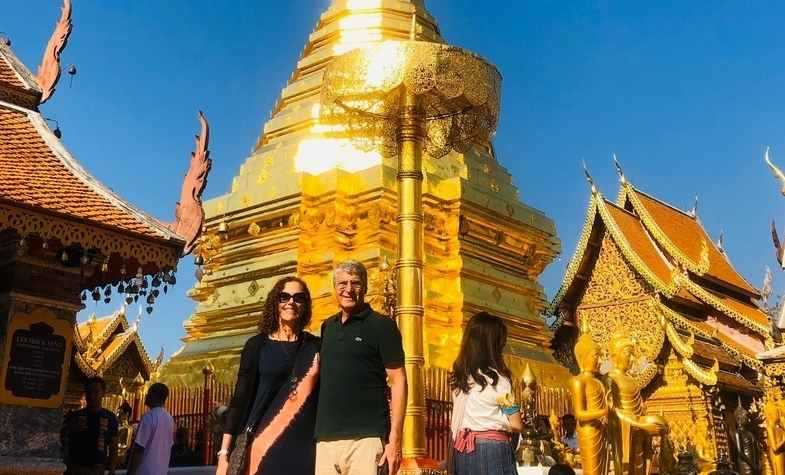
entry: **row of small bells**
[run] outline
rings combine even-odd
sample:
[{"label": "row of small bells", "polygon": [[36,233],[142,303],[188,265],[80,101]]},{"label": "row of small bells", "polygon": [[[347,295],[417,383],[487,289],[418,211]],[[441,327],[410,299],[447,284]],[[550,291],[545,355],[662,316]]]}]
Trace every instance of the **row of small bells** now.
[{"label": "row of small bells", "polygon": [[[176,282],[175,270],[158,272],[148,284],[148,277],[143,275],[143,270],[139,266],[135,277],[121,282],[117,285],[117,293],[126,294],[125,303],[129,305],[134,302],[138,302],[140,296],[145,297],[147,305],[146,310],[148,314],[152,313],[154,304],[160,293],[159,286],[165,295],[169,286],[174,286]],[[107,285],[102,291],[100,287],[94,288],[90,294],[93,300],[98,303],[103,297],[103,301],[106,305],[111,302],[112,285]],[[23,255],[28,251],[28,244],[26,238],[22,238],[18,244],[18,254]],[[80,263],[84,266],[88,265],[92,259],[87,251],[80,257]],[[60,253],[60,259],[65,265],[71,260],[67,250],[63,249]],[[108,272],[108,262],[103,262],[101,272]],[[81,301],[86,302],[88,298],[86,289],[81,296]],[[43,250],[49,247],[48,240],[44,239],[42,244]],[[126,274],[125,265],[121,270],[122,275]]]},{"label": "row of small bells", "polygon": [[[117,286],[116,291],[121,294],[126,294],[125,299],[126,304],[138,303],[140,297],[146,298],[146,312],[150,315],[153,311],[153,306],[161,291],[166,295],[169,287],[176,285],[176,280],[175,271],[162,271],[157,273],[150,279],[142,274],[141,266],[134,277],[126,281],[121,281]],[[112,289],[112,285],[107,285],[103,290],[98,286],[89,294],[96,303],[103,298],[103,302],[107,304],[111,302]],[[86,289],[82,294],[81,298],[83,302],[87,301],[88,295]]]}]

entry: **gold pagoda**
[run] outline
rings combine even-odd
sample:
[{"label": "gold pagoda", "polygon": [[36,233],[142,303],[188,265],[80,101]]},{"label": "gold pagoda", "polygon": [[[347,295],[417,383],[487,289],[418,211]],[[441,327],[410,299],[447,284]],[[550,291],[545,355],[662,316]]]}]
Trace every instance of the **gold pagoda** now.
[{"label": "gold pagoda", "polygon": [[[243,164],[228,193],[205,203],[207,229],[199,245],[200,279],[189,295],[198,302],[196,310],[185,323],[184,345],[161,370],[161,379],[176,384],[201,382],[201,368],[212,364],[219,380],[230,381],[236,376],[240,348],[255,331],[263,300],[273,283],[282,276],[295,273],[307,281],[314,298],[313,330],[318,329],[321,321],[335,312],[331,276],[334,264],[350,258],[362,261],[369,268],[369,300],[376,309],[384,310],[394,287],[393,265],[397,254],[397,158],[362,149],[349,141],[326,138],[320,103],[324,72],[333,59],[349,51],[387,41],[417,40],[444,43],[435,19],[428,13],[422,0],[334,0],[320,18],[250,157]],[[453,151],[443,158],[425,160],[423,194],[425,241],[425,356],[428,367],[450,368],[458,350],[465,318],[483,309],[506,319],[510,331],[509,358],[514,372],[520,376],[528,362],[543,387],[562,386],[570,374],[553,359],[549,348],[551,336],[539,317],[547,304],[537,278],[560,250],[554,224],[545,214],[522,203],[509,175],[488,143],[460,153]]]},{"label": "gold pagoda", "polygon": [[605,199],[589,177],[592,192],[584,226],[576,250],[549,311],[558,318],[554,344],[556,357],[575,371],[573,348],[580,331],[588,332],[601,349],[605,360],[601,373],[609,370],[608,353],[610,336],[621,332],[635,341],[635,366],[631,371],[645,400],[649,414],[663,415],[669,426],[668,438],[674,454],[692,452],[696,457],[702,473],[715,468],[719,459],[736,457],[733,436],[736,430],[733,414],[739,404],[755,408],[762,393],[759,377],[763,374],[763,365],[756,355],[773,347],[769,317],[757,304],[761,293],[735,270],[721,244],[713,242],[703,227],[696,210],[682,211],[640,190],[627,180],[619,166],[620,188],[616,201]]}]

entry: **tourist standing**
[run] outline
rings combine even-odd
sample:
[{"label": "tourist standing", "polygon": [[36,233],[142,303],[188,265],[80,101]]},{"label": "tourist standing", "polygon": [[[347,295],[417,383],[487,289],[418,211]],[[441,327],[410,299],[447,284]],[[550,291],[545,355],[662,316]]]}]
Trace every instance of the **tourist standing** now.
[{"label": "tourist standing", "polygon": [[[364,300],[367,290],[367,271],[360,262],[350,261],[338,265],[334,273],[334,290],[340,311],[322,324],[321,381],[315,434],[317,440],[316,475],[376,475],[380,469],[386,469],[392,475],[396,475],[401,459],[401,435],[407,394],[407,387],[401,336],[397,326],[391,318],[376,313]],[[392,401],[387,401],[388,379]]]},{"label": "tourist standing", "polygon": [[287,277],[278,281],[267,295],[259,324],[259,334],[249,339],[242,350],[234,394],[225,418],[224,432],[218,457],[217,475],[245,473],[271,475],[313,474],[315,457],[314,427],[316,414],[316,400],[319,371],[319,339],[305,331],[311,319],[311,297],[305,282],[295,277]]},{"label": "tourist standing", "polygon": [[144,402],[150,409],[145,413],[140,422],[137,430],[133,448],[129,460],[128,475],[164,475],[168,472],[171,450],[173,444],[175,428],[173,418],[164,407],[169,394],[169,388],[162,383],[154,383],[149,388]]},{"label": "tourist standing", "polygon": [[104,475],[105,471],[113,475],[115,470],[117,451],[118,420],[112,412],[102,407],[102,401],[106,388],[105,381],[99,377],[92,377],[86,380],[84,387],[85,393],[86,407],[68,414],[65,418],[61,435],[67,475]]},{"label": "tourist standing", "polygon": [[506,344],[507,330],[503,322],[497,317],[482,312],[473,316],[466,325],[459,354],[454,364],[451,385],[453,392],[453,411],[451,427],[454,444],[451,463],[454,475],[517,475],[517,470],[511,440],[511,432],[520,432],[523,428],[519,406],[514,403],[512,396],[511,374],[503,359],[502,352]]}]

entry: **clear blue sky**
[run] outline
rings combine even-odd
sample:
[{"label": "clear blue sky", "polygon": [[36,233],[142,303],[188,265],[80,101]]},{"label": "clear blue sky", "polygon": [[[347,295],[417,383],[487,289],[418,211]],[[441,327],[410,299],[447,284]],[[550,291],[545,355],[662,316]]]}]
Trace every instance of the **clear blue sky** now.
[{"label": "clear blue sky", "polygon": [[[713,2],[430,0],[428,6],[449,42],[475,51],[497,64],[504,76],[503,114],[496,142],[498,158],[511,172],[525,202],[543,210],[555,220],[563,243],[563,258],[548,269],[541,280],[550,296],[554,293],[577,240],[589,195],[579,163],[585,159],[605,195],[614,197],[617,187],[610,154],[617,153],[629,178],[640,187],[686,210],[699,194],[701,220],[715,238],[724,229],[730,258],[747,278],[759,286],[765,265],[776,266],[767,227],[773,216],[785,227],[785,201],[761,160],[765,144],[773,146],[775,159],[785,166],[785,48],[781,28],[785,5],[781,2]],[[327,0],[239,1],[74,0],[74,33],[62,58],[80,69],[71,87],[65,77],[52,101],[43,107],[44,115],[59,120],[65,144],[92,173],[131,202],[161,218],[170,220],[197,127],[196,111],[203,108],[212,124],[211,147],[214,164],[206,196],[223,194],[251,148]],[[34,70],[59,12],[58,0],[3,0],[0,30],[9,36],[18,55]],[[194,281],[191,259],[181,265],[178,286],[158,303],[156,312],[142,323],[142,335],[153,356],[163,344],[169,354],[179,347],[183,321],[195,307],[184,294]],[[775,281],[785,281],[781,272],[775,272]],[[115,309],[98,307],[99,315]]]}]

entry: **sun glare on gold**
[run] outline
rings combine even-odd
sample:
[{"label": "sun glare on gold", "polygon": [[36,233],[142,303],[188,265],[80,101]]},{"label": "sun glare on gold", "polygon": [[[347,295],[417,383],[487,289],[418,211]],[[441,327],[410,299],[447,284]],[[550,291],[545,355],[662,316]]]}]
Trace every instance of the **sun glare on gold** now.
[{"label": "sun glare on gold", "polygon": [[359,10],[368,9],[379,8],[383,5],[383,0],[347,0],[346,7],[350,10]]},{"label": "sun glare on gold", "polygon": [[317,120],[317,124],[312,127],[313,137],[299,143],[297,153],[294,160],[295,170],[300,173],[307,173],[315,175],[338,169],[353,173],[368,169],[382,163],[381,153],[372,151],[368,152],[357,149],[350,139],[326,137],[321,135],[329,129],[318,122],[320,107],[316,105],[312,108],[311,115]]}]

